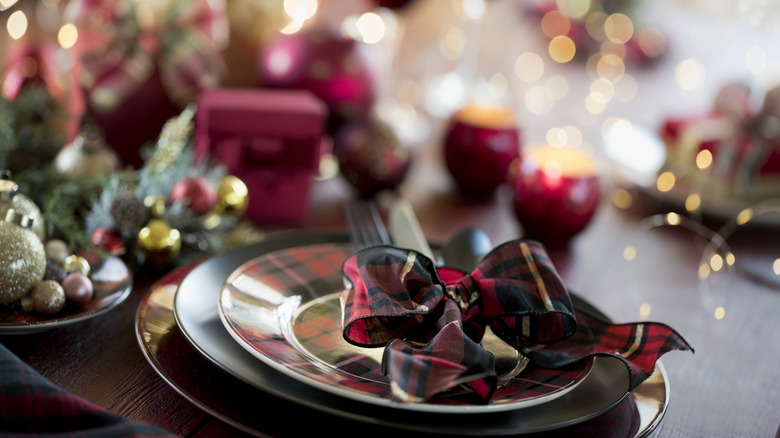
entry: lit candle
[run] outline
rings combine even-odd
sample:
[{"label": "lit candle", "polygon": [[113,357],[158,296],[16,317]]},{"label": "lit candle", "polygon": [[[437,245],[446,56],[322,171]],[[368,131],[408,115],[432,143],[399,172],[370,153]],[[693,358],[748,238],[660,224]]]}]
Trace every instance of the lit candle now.
[{"label": "lit candle", "polygon": [[513,202],[516,215],[524,229],[526,237],[554,245],[564,244],[588,225],[597,209],[601,195],[601,184],[593,157],[580,149],[543,145],[527,149],[519,161],[513,166],[509,176],[514,192]]},{"label": "lit candle", "polygon": [[444,152],[447,168],[457,184],[459,190],[464,196],[474,198],[484,198],[492,195],[497,188],[505,183],[510,164],[519,157],[521,148],[520,133],[512,111],[503,107],[467,106],[453,114],[445,136]]}]

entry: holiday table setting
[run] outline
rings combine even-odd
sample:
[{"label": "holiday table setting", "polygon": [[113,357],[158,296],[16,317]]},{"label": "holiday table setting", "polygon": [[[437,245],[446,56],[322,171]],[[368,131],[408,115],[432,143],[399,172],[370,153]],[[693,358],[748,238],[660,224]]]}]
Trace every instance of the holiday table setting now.
[{"label": "holiday table setting", "polygon": [[780,344],[774,341],[780,306],[780,191],[778,185],[780,57],[776,56],[776,6],[743,2],[727,7],[689,1],[303,1],[1,1],[0,128],[0,432],[9,436],[295,436],[331,433],[425,436],[771,437],[780,435]]}]

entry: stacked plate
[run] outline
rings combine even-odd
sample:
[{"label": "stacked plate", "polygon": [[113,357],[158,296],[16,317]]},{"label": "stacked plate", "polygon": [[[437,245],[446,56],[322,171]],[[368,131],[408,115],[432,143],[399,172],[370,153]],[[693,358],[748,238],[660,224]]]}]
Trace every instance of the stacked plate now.
[{"label": "stacked plate", "polygon": [[[527,434],[572,427],[604,414],[630,396],[636,404],[641,419],[637,436],[645,436],[658,424],[668,403],[668,383],[660,361],[653,376],[628,395],[625,366],[611,358],[597,358],[572,369],[557,371],[525,366],[516,353],[497,344],[485,347],[493,350],[506,378],[489,405],[474,405],[454,396],[427,403],[399,403],[391,400],[388,382],[379,370],[382,350],[356,348],[341,339],[341,312],[338,296],[342,286],[341,263],[351,251],[347,234],[294,233],[272,236],[259,243],[233,250],[173,273],[153,287],[138,308],[136,330],[139,343],[150,364],[170,385],[196,405],[233,426],[255,435],[287,435],[333,428],[355,427],[362,431],[491,436]],[[600,315],[594,307],[575,296],[575,307]],[[296,421],[289,421],[289,411],[294,410]]]}]

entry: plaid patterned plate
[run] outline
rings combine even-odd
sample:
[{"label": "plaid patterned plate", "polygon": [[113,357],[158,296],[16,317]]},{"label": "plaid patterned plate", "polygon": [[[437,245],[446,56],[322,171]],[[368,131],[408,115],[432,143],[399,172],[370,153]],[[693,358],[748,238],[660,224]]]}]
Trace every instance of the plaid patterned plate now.
[{"label": "plaid patterned plate", "polygon": [[264,362],[292,377],[333,393],[370,403],[423,411],[477,413],[523,408],[547,402],[572,390],[589,374],[594,360],[588,360],[566,369],[552,370],[529,365],[515,377],[511,378],[525,363],[516,351],[495,338],[487,337],[483,346],[493,352],[497,360],[497,370],[506,377],[488,405],[474,405],[468,392],[449,394],[430,403],[400,404],[392,401],[388,379],[379,371],[383,348],[362,348],[347,343],[342,336],[342,311],[338,296],[343,288],[342,263],[352,250],[348,243],[326,243],[293,247],[267,253],[242,265],[229,276],[220,292],[220,317],[231,336],[245,349]]}]

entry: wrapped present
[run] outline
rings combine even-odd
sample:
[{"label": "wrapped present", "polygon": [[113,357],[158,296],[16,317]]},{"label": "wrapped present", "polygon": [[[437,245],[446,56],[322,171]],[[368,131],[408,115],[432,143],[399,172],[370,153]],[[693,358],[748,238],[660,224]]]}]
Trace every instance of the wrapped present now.
[{"label": "wrapped present", "polygon": [[734,83],[725,86],[717,93],[712,111],[702,115],[667,118],[662,125],[661,134],[667,149],[667,159],[666,168],[681,176],[688,177],[692,183],[726,195],[749,199],[758,199],[780,195],[780,87],[776,87],[765,94],[762,106],[753,105],[750,88],[742,84]]},{"label": "wrapped present", "polygon": [[140,151],[145,144],[155,140],[165,122],[176,115],[188,104],[194,102],[200,90],[219,85],[226,70],[221,52],[227,43],[228,25],[224,2],[219,0],[166,0],[154,2],[129,2],[113,0],[78,0],[69,3],[65,16],[79,28],[79,40],[74,48],[79,61],[74,68],[85,96],[87,116],[93,120],[103,129],[107,142],[117,150],[124,164],[139,167],[144,163]]},{"label": "wrapped present", "polygon": [[203,91],[198,100],[198,110],[196,118],[196,158],[200,160],[211,157],[224,166],[228,172],[244,181],[250,191],[246,216],[255,222],[274,223],[299,222],[305,219],[308,212],[308,195],[322,155],[328,151],[329,145],[324,136],[328,113],[325,104],[309,92],[300,90],[232,89],[221,88]]}]

